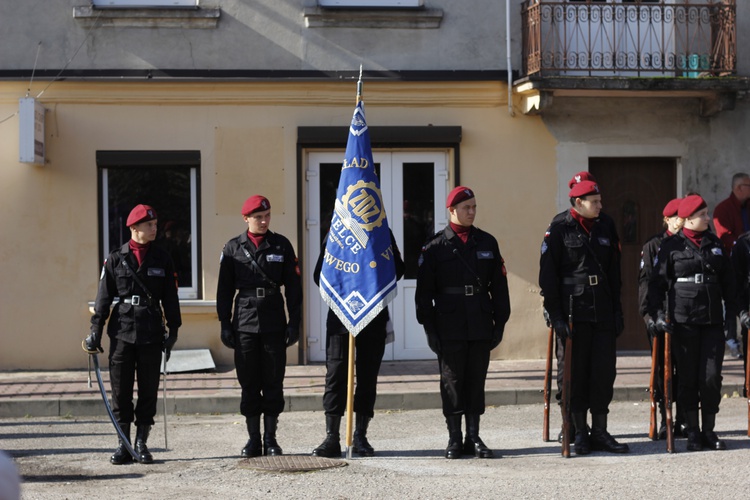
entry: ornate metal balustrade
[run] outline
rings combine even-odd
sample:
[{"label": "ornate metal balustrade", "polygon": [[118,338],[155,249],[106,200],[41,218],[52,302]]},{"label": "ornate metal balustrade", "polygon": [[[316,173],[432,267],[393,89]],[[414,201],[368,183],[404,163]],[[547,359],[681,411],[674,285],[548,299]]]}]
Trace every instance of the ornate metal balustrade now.
[{"label": "ornate metal balustrade", "polygon": [[736,71],[736,0],[526,0],[522,5],[523,35],[523,69],[525,75],[634,76],[683,76],[688,77],[733,75]]}]

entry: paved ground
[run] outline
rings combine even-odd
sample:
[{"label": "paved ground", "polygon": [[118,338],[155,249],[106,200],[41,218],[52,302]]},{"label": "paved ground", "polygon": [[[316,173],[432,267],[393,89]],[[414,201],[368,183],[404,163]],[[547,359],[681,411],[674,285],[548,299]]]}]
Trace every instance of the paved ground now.
[{"label": "paved ground", "polygon": [[[0,372],[0,418],[31,416],[106,416],[99,394],[95,378],[90,389],[87,384],[87,371],[80,370],[57,372]],[[169,413],[235,413],[239,407],[239,389],[234,370],[229,367],[220,367],[214,372],[170,374],[167,379]],[[438,382],[439,378],[436,361],[383,362],[379,379],[377,409],[403,410],[440,408],[440,400]],[[545,360],[499,360],[491,362],[486,387],[488,405],[499,405],[541,403]],[[288,366],[285,379],[286,411],[313,411],[321,409],[325,369],[322,364],[302,366]],[[621,401],[644,401],[648,399],[647,389],[649,381],[650,359],[643,355],[621,355],[618,359],[618,372],[615,388],[615,399]],[[724,393],[728,396],[739,394],[744,380],[742,361],[726,357],[724,365]],[[109,391],[108,374],[105,369],[103,376]],[[105,357],[100,355],[102,364],[106,366]]]},{"label": "paved ground", "polygon": [[[370,440],[377,451],[376,457],[344,461],[347,466],[305,473],[256,471],[253,464],[237,456],[246,438],[242,419],[235,415],[183,415],[170,417],[168,429],[169,451],[165,450],[161,421],[154,429],[149,443],[157,461],[151,465],[134,464],[114,467],[107,462],[116,442],[111,424],[102,417],[76,418],[55,417],[0,419],[0,442],[15,459],[24,478],[23,499],[222,499],[451,499],[544,498],[693,499],[747,499],[750,450],[747,428],[747,402],[740,398],[726,398],[717,419],[717,430],[727,442],[728,451],[685,452],[685,440],[676,440],[677,454],[667,455],[664,442],[647,440],[648,404],[620,401],[612,405],[608,429],[632,448],[629,455],[598,453],[583,457],[561,458],[559,444],[541,442],[542,411],[540,405],[508,405],[489,408],[482,420],[482,438],[503,458],[447,460],[442,457],[448,434],[439,410],[379,411],[370,426]],[[286,454],[302,461],[324,437],[323,412],[298,411],[282,414],[278,439]]]},{"label": "paved ground", "polygon": [[[239,391],[233,370],[226,368],[205,372],[168,375],[169,449],[165,450],[163,420],[159,414],[150,442],[157,463],[150,465],[111,466],[107,460],[117,442],[95,385],[88,389],[86,371],[48,372],[0,372],[0,447],[12,454],[24,478],[23,499],[116,498],[120,499],[293,498],[547,498],[746,498],[750,465],[750,441],[747,437],[747,401],[738,397],[743,378],[741,360],[725,359],[724,399],[716,428],[728,442],[728,452],[687,453],[684,440],[677,441],[677,454],[667,456],[663,443],[647,440],[649,359],[642,355],[625,355],[618,358],[618,374],[609,430],[632,447],[632,454],[620,456],[597,453],[587,457],[560,458],[558,444],[541,441],[543,360],[492,361],[487,383],[487,413],[482,419],[482,437],[504,457],[500,459],[447,461],[442,456],[448,436],[439,406],[437,362],[384,362],[381,372],[377,414],[371,425],[371,442],[379,452],[375,458],[346,460],[343,467],[305,473],[263,472],[237,456],[246,438],[243,419],[238,415]],[[285,383],[288,411],[281,416],[278,439],[286,454],[304,460],[324,436],[324,417],[320,408],[325,374],[323,365],[289,366]],[[561,422],[557,410],[552,412],[551,431],[554,438]]]}]

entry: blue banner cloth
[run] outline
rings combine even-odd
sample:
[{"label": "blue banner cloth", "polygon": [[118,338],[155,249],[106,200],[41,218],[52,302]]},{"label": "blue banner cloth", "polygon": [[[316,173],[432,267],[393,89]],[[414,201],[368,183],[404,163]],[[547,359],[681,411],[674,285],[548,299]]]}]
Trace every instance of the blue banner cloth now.
[{"label": "blue banner cloth", "polygon": [[364,103],[360,100],[355,109],[351,122],[345,156],[342,167],[320,278],[320,292],[323,299],[347,328],[354,337],[387,306],[397,293],[395,264],[389,229],[378,178],[375,172],[368,128],[365,118]]}]

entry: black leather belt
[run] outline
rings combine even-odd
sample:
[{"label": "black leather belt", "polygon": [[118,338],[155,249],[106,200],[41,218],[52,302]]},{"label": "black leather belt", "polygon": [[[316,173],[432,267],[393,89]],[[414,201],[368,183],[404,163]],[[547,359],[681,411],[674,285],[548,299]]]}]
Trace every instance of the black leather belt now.
[{"label": "black leather belt", "polygon": [[676,278],[676,282],[688,282],[697,284],[708,283],[718,283],[719,281],[718,276],[710,274],[697,273],[693,276],[689,276],[681,277]]},{"label": "black leather belt", "polygon": [[462,287],[446,287],[440,290],[440,293],[445,294],[453,294],[457,295],[472,296],[484,292],[486,288],[476,285],[466,285]]},{"label": "black leather belt", "polygon": [[244,297],[252,297],[263,298],[277,293],[278,289],[276,288],[270,288],[258,287],[256,288],[250,288],[240,289],[239,296]]},{"label": "black leather belt", "polygon": [[150,300],[146,296],[133,295],[130,297],[124,298],[120,298],[119,301],[120,302],[137,306],[143,306],[147,307],[152,305]]},{"label": "black leather belt", "polygon": [[596,286],[603,280],[597,275],[587,275],[589,276],[573,277],[562,277],[562,283],[568,285],[583,285]]}]

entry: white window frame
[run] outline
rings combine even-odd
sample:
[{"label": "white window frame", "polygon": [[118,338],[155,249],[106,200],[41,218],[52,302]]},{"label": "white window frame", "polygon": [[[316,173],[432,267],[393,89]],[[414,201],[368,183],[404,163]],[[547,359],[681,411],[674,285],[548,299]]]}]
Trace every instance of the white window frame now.
[{"label": "white window frame", "polygon": [[329,8],[333,7],[346,8],[350,7],[367,8],[413,8],[422,7],[424,3],[424,0],[318,0],[319,6]]},{"label": "white window frame", "polygon": [[188,7],[197,8],[199,5],[199,0],[92,0],[93,7],[104,8],[110,7],[115,8],[156,8],[179,7]]},{"label": "white window frame", "polygon": [[[198,230],[198,208],[197,179],[198,167],[194,166],[184,168],[190,168],[190,223],[191,237],[190,241],[191,255],[191,268],[192,282],[190,287],[179,285],[178,292],[179,299],[199,299],[200,284],[200,279],[198,261],[199,257],[198,252],[199,235]],[[101,188],[102,192],[101,201],[101,227],[100,229],[103,243],[102,248],[103,254],[100,260],[102,262],[113,249],[109,249],[105,246],[109,243],[109,225],[108,220],[109,208],[108,175],[109,167],[101,167]]]}]

